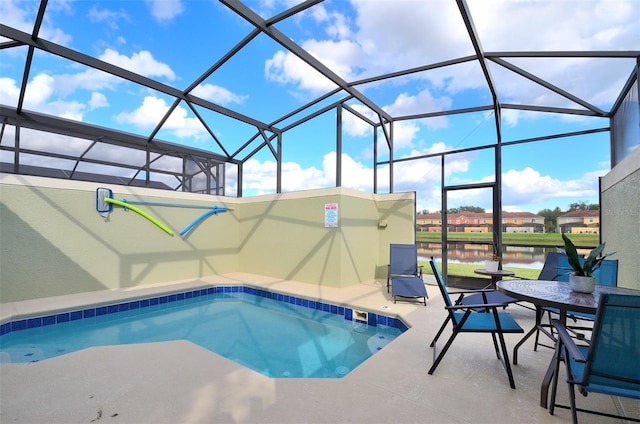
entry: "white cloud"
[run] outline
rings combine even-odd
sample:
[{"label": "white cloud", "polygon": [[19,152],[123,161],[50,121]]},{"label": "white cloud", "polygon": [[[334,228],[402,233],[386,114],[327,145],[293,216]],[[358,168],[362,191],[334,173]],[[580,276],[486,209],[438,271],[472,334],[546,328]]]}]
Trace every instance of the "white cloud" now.
[{"label": "white cloud", "polygon": [[285,84],[289,84],[294,86],[299,89],[313,93],[318,93],[328,91],[336,88],[336,85],[317,71],[292,54],[281,51],[277,51],[270,60],[269,58],[265,63],[265,77],[269,80]]},{"label": "white cloud", "polygon": [[181,0],[145,0],[150,9],[151,14],[157,21],[162,22],[169,21],[179,15],[184,11],[184,7]]},{"label": "white cloud", "polygon": [[[372,126],[358,117],[354,115],[349,111],[345,110],[342,115],[343,130],[347,134],[354,137],[360,137],[371,136],[372,132]],[[368,108],[358,104],[354,105],[351,105],[351,108],[373,121],[377,123],[378,117],[374,115],[372,111]]]},{"label": "white cloud", "polygon": [[[0,16],[2,19],[2,24],[10,26],[27,33],[33,33],[34,18],[41,3],[37,2],[6,0],[2,0],[0,3]],[[52,26],[50,20],[45,19],[39,32],[40,36],[58,44],[65,45],[69,45],[72,40],[71,36],[60,29]],[[65,8],[63,2],[51,2],[55,4],[50,6],[50,8],[56,8],[56,4],[61,8]]]},{"label": "white cloud", "polygon": [[[88,90],[92,91],[108,89],[114,89],[125,80],[93,68],[88,68],[80,72],[49,75],[55,82],[52,87],[56,93],[62,96],[69,96],[73,94],[78,90]],[[165,77],[170,80],[176,79],[175,74],[169,66],[154,59],[152,55],[147,51],[142,51],[135,53],[128,57],[117,52],[111,49],[106,49],[98,58],[109,63],[148,77]]]},{"label": "white cloud", "polygon": [[120,83],[124,81],[110,74],[94,69],[87,69],[81,72],[61,74],[52,74],[51,76],[55,82],[55,92],[62,96],[67,96],[75,94],[77,90],[91,90],[89,91],[108,89],[114,89]]},{"label": "white cloud", "polygon": [[129,21],[131,18],[127,12],[123,9],[118,10],[116,11],[104,8],[105,9],[101,9],[95,5],[88,11],[89,20],[93,23],[105,22],[110,28],[114,30],[118,30],[119,28],[118,22],[121,20]]},{"label": "white cloud", "polygon": [[[371,192],[373,189],[373,170],[362,163],[355,160],[348,155],[343,153],[341,157],[342,167],[342,171],[341,175],[342,181],[342,186],[358,190]],[[335,152],[330,152],[323,157],[323,173],[325,176],[325,182],[332,182],[335,186],[336,164],[336,158],[337,156]]]},{"label": "white cloud", "polygon": [[173,81],[176,77],[174,71],[166,64],[155,60],[153,56],[149,51],[143,50],[133,54],[129,57],[121,54],[112,49],[106,49],[98,58],[101,60],[147,77],[163,77]]},{"label": "white cloud", "polygon": [[[25,109],[38,111],[38,112],[75,120],[81,121],[86,107],[83,103],[74,100],[68,101],[58,98],[53,98],[55,91],[56,83],[55,78],[47,74],[42,73],[35,76],[28,85],[26,91],[23,105]],[[0,103],[17,106],[19,91],[16,81],[10,78],[0,78]]]},{"label": "white cloud", "polygon": [[[444,110],[450,108],[452,104],[451,98],[445,96],[434,98],[429,90],[421,90],[417,95],[413,96],[406,93],[402,93],[398,95],[393,104],[382,107],[391,115],[394,116],[408,116],[428,112],[435,112]],[[420,120],[424,125],[431,129],[443,128],[447,126],[447,117],[438,117],[425,120]]]},{"label": "white cloud", "polygon": [[[140,106],[132,112],[125,112],[121,113],[115,117],[116,121],[122,123],[128,123],[145,130],[153,129],[160,121],[169,109],[169,105],[167,105],[163,99],[151,96],[146,96]],[[189,118],[186,110],[179,106],[174,109],[169,118],[162,128],[168,130],[176,136],[180,138],[188,138],[192,137],[198,140],[205,138],[208,134],[200,121],[196,118]]]},{"label": "white cloud", "polygon": [[327,11],[323,4],[321,4],[311,9],[312,16],[317,22],[326,23],[325,31],[328,36],[338,39],[344,39],[351,36],[352,32],[350,26],[350,19],[346,16],[340,13]]},{"label": "white cloud", "polygon": [[[288,192],[308,189],[334,187],[336,174],[336,152],[330,152],[323,157],[322,170],[315,167],[303,168],[296,162],[286,162],[282,164],[282,170],[283,192]],[[272,161],[261,162],[255,159],[250,159],[244,166],[244,174],[243,179],[245,194],[262,194],[275,192],[276,182],[276,163]],[[373,170],[354,160],[348,154],[342,154],[342,186],[359,190],[372,191]]]},{"label": "white cloud", "polygon": [[195,87],[191,93],[206,100],[223,105],[240,104],[244,103],[248,97],[247,95],[239,95],[234,93],[223,87],[211,84],[201,84]]},{"label": "white cloud", "polygon": [[[324,5],[313,8],[312,17],[317,24],[324,25],[327,39],[310,38],[298,42],[346,80],[395,71],[471,55],[474,51],[455,3],[450,1],[387,1],[354,0],[350,3],[356,12],[353,20],[330,10]],[[578,9],[575,2],[536,0],[526,2],[479,0],[468,2],[484,49],[488,51],[565,50],[640,50],[640,2],[628,1],[582,0]],[[509,59],[514,63],[566,90],[576,94],[597,105],[610,106],[635,64],[634,60],[616,60],[576,58],[563,60],[558,58],[551,61],[540,59]],[[404,77],[403,82],[423,80],[428,84],[419,95],[438,101],[447,99],[442,93],[462,95],[470,90],[485,90],[484,105],[492,101],[478,62],[470,62]],[[275,81],[313,92],[330,89],[331,85],[311,71],[305,70],[288,54],[279,51],[267,63],[268,75]],[[496,79],[500,100],[504,102],[565,107],[575,106],[571,101],[517,77],[513,83],[501,78]],[[454,105],[449,101],[420,110],[440,110]],[[391,87],[399,81],[386,81],[369,85]],[[502,72],[500,66],[491,64],[492,72]]]},{"label": "white cloud", "polygon": [[[255,159],[250,159],[243,165],[243,188],[245,195],[257,194],[274,193],[276,188],[276,163],[273,161],[267,161],[261,162]],[[304,169],[298,164],[294,162],[286,162],[282,164],[283,184],[282,190],[285,192],[316,188],[326,187],[326,178],[322,171],[314,167]]]},{"label": "white cloud", "polygon": [[[403,92],[395,99],[394,103],[381,107],[393,116],[407,116],[421,113],[427,110],[443,110],[451,104],[451,100],[445,96],[435,100],[426,89],[413,96]],[[393,132],[394,146],[397,151],[409,147],[413,147],[415,138],[420,133],[420,123],[431,129],[445,128],[449,125],[446,117],[435,118],[410,121],[398,121],[394,123]],[[343,114],[343,128],[348,135],[356,137],[371,137],[371,125],[348,112]],[[360,105],[352,105],[353,109],[375,122],[379,119],[370,109]]]},{"label": "white cloud", "polygon": [[[367,58],[365,63],[361,65],[364,69],[362,74],[382,73],[437,62],[455,57],[464,56],[473,52],[455,3],[450,1],[426,1],[422,2],[404,1],[372,2],[368,0],[353,0],[352,4],[356,12],[356,27],[354,38],[361,47]],[[431,34],[442,34],[443,36],[435,36]]]},{"label": "white cloud", "polygon": [[[503,195],[504,201],[510,205],[515,205],[524,203],[535,204],[540,204],[554,199],[575,198],[593,198],[598,196],[598,180],[597,176],[602,176],[604,172],[585,173],[581,178],[573,180],[560,180],[547,175],[543,175],[528,166],[522,170],[515,170],[513,169],[503,173]],[[562,207],[567,205],[559,205]]]},{"label": "white cloud", "polygon": [[0,77],[0,104],[12,105],[16,106],[19,93],[19,88],[18,88],[14,79],[4,77]]},{"label": "white cloud", "polygon": [[89,104],[90,109],[93,110],[99,108],[107,107],[110,105],[109,104],[106,98],[102,93],[96,92],[92,92]]}]

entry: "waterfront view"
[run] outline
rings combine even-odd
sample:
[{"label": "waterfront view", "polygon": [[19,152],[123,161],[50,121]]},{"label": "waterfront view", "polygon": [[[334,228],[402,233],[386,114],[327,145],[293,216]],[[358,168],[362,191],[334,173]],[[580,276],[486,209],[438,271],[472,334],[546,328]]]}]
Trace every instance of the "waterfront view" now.
[{"label": "waterfront view", "polygon": [[[516,267],[541,269],[543,263],[548,252],[556,251],[557,247],[529,246],[504,246],[502,257],[503,266],[508,267]],[[490,259],[490,247],[474,244],[449,243],[448,256],[447,255],[448,262],[453,263],[474,264],[483,265],[486,260]],[[428,261],[431,256],[441,260],[441,243],[418,242],[418,253],[420,261]]]},{"label": "waterfront view", "polygon": [[[520,274],[528,278],[536,278],[543,265],[546,255],[562,247],[563,243],[559,233],[533,234],[502,233],[503,241],[501,260],[504,269],[521,270]],[[458,275],[474,275],[473,270],[477,268],[484,268],[484,262],[491,258],[493,250],[489,233],[448,233],[448,241],[447,260],[452,273]],[[441,233],[433,233],[417,232],[416,237],[418,248],[419,261],[425,263],[432,256],[440,261],[442,257]],[[599,242],[599,236],[595,234],[573,234],[569,236],[578,248],[578,252],[587,255]]]}]

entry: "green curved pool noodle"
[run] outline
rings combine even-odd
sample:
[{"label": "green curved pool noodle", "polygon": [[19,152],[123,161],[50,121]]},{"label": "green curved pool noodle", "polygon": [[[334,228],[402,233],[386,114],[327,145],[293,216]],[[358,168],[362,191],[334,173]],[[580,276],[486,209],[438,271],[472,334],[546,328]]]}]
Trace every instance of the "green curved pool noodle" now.
[{"label": "green curved pool noodle", "polygon": [[125,208],[129,209],[139,214],[147,219],[153,223],[164,231],[170,235],[173,235],[173,231],[156,219],[145,212],[136,207],[131,205],[131,204],[110,198],[105,198],[104,201],[110,203],[121,206]]}]

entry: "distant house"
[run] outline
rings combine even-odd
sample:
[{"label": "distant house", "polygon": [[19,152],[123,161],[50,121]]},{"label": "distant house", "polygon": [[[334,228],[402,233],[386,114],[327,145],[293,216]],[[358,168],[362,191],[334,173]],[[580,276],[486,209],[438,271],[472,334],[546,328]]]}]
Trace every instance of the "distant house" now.
[{"label": "distant house", "polygon": [[600,210],[574,210],[561,215],[557,219],[557,226],[561,233],[580,234],[599,234],[600,228],[599,222],[600,214]]},{"label": "distant house", "polygon": [[503,212],[502,217],[502,224],[503,232],[524,233],[545,233],[545,218],[539,215],[534,214],[530,212]]},{"label": "distant house", "polygon": [[[493,232],[493,213],[477,213],[464,211],[458,214],[447,214],[447,227],[449,232]],[[528,212],[502,212],[501,232],[517,232],[542,233],[545,231],[544,222],[544,217]],[[417,231],[434,232],[442,232],[442,226],[441,215],[438,213],[430,213],[428,214],[417,214],[416,219]]]},{"label": "distant house", "polygon": [[442,225],[441,216],[439,213],[430,213],[428,214],[417,214],[416,219],[416,230],[424,232],[441,232]]}]

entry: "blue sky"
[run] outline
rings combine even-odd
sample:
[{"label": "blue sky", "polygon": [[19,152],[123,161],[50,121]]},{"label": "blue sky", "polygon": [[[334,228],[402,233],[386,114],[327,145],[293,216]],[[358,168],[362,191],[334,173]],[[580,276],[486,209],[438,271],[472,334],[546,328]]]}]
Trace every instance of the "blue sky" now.
[{"label": "blue sky", "polygon": [[[39,36],[183,90],[254,28],[215,0],[100,1],[51,1]],[[328,0],[275,26],[348,82],[474,54],[454,1]],[[467,0],[485,51],[640,50],[640,2],[632,0],[502,1]],[[147,136],[174,100],[168,96],[38,51],[33,60],[24,108]],[[503,209],[536,212],[544,208],[565,207],[574,201],[598,202],[598,178],[609,170],[608,133],[507,147],[503,151]],[[261,34],[193,91],[198,96],[268,123],[331,90],[336,85],[306,66],[270,38]],[[394,117],[490,104],[491,96],[477,63],[467,63],[357,87]],[[635,59],[567,59],[511,58],[509,62],[605,110],[609,110],[633,68]],[[283,191],[335,186],[335,112],[329,112],[283,135]],[[496,135],[492,112],[478,113],[398,122],[395,126],[395,159],[493,143]],[[343,134],[343,186],[372,191],[372,128],[345,111]],[[608,126],[609,120],[518,111],[504,111],[502,119],[504,141]],[[493,63],[489,64],[502,103],[578,108],[582,107]],[[394,191],[416,190],[419,209],[440,209],[440,171],[437,160],[422,160],[396,165]],[[158,134],[159,139],[219,152],[219,148],[186,105],[181,104]],[[448,161],[446,181],[453,184],[493,180],[492,154],[476,152],[456,156]],[[0,50],[0,103],[15,106],[22,76],[26,47]],[[244,196],[275,192],[275,160],[265,149],[245,165]],[[256,133],[254,128],[211,112],[200,111],[213,131],[231,152]],[[31,33],[38,2],[0,0],[1,23]],[[297,2],[266,0],[245,3],[260,16],[268,19]],[[449,206],[470,205],[492,208],[487,192],[464,193],[450,197]],[[388,192],[386,167],[379,167],[379,192]],[[353,108],[371,117],[360,103],[353,103]],[[384,143],[379,143],[379,154],[388,158]],[[232,176],[227,188],[233,195],[235,180]]]}]

